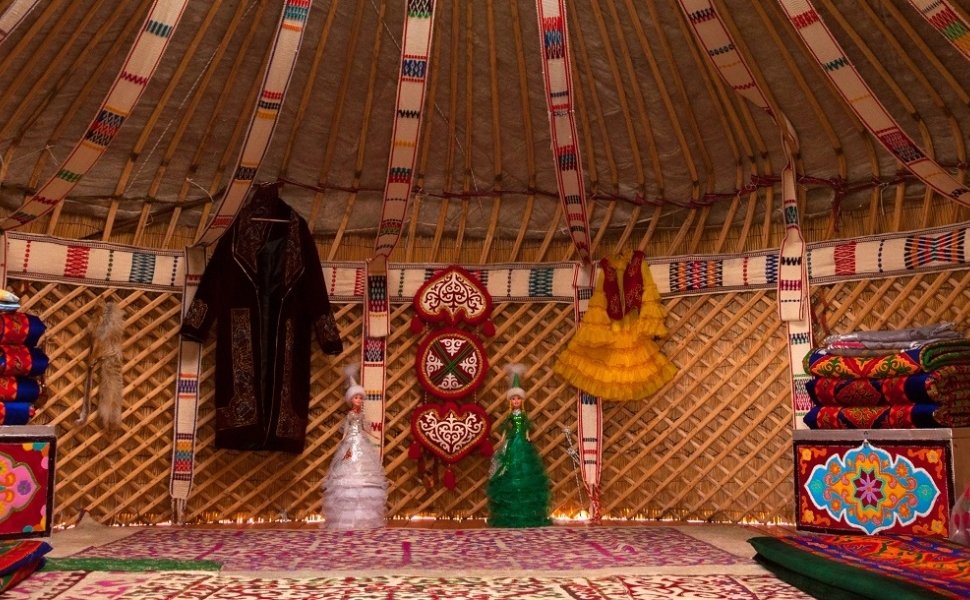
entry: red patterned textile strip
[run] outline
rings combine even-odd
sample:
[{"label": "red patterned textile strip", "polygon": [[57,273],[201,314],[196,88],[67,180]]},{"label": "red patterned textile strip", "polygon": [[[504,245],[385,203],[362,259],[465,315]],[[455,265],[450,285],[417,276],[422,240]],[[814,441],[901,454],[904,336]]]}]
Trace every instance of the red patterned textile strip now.
[{"label": "red patterned textile strip", "polygon": [[40,0],[15,0],[0,17],[0,44],[2,44],[10,34],[40,2]]},{"label": "red patterned textile strip", "polygon": [[227,189],[197,243],[208,245],[217,241],[234,220],[246,197],[271,141],[300,50],[312,0],[285,0],[278,24],[270,59],[236,168]]},{"label": "red patterned textile strip", "polygon": [[790,376],[795,428],[803,427],[803,416],[811,406],[805,387],[809,378],[802,368],[801,359],[811,348],[812,331],[808,311],[809,284],[805,241],[800,228],[800,218],[797,203],[793,157],[798,151],[798,138],[793,126],[784,114],[773,110],[766,95],[758,84],[713,3],[709,0],[679,0],[680,6],[692,28],[694,36],[707,52],[708,56],[724,80],[739,94],[769,114],[779,128],[786,164],[782,171],[783,215],[786,231],[778,256],[777,279],[777,297],[780,317],[788,329]]},{"label": "red patterned textile strip", "polygon": [[413,174],[424,107],[434,23],[434,0],[407,0],[401,47],[401,63],[398,82],[387,176],[385,184],[381,219],[374,249],[376,256],[388,257],[399,240],[413,184]]},{"label": "red patterned textile strip", "polygon": [[591,242],[582,168],[581,155],[575,121],[565,0],[536,0],[544,86],[550,122],[550,131],[556,171],[559,195],[568,229],[583,264],[590,263]]},{"label": "red patterned textile strip", "polygon": [[870,89],[821,18],[811,0],[777,0],[791,21],[796,32],[820,66],[824,74],[841,94],[846,104],[860,119],[873,136],[911,172],[929,187],[963,205],[970,206],[970,188],[960,183],[916,144],[904,131]]},{"label": "red patterned textile strip", "polygon": [[51,211],[62,202],[67,195],[103,155],[128,116],[134,108],[155,72],[182,16],[187,0],[156,0],[109,92],[88,129],[52,178],[18,209],[0,222],[0,230],[16,229]]},{"label": "red patterned textile strip", "polygon": [[[578,446],[581,477],[589,499],[589,519],[594,522],[599,522],[602,516],[600,492],[600,486],[602,470],[603,440],[603,426],[602,399],[577,389],[576,396],[578,421],[577,426]],[[596,275],[580,265],[574,265],[574,312],[577,329],[582,320],[593,292],[592,284]]]},{"label": "red patterned textile strip", "polygon": [[970,61],[970,25],[948,0],[909,0],[910,4],[966,58]]}]

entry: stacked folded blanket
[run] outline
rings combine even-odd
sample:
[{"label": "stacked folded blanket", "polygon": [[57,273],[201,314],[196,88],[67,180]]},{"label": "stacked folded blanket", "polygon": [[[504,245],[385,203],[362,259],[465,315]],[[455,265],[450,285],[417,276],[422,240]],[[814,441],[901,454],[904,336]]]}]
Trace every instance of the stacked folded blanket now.
[{"label": "stacked folded blanket", "polygon": [[0,425],[26,425],[35,412],[35,405],[41,397],[43,390],[42,380],[49,363],[47,356],[36,344],[47,328],[38,317],[14,310],[0,312]]},{"label": "stacked folded blanket", "polygon": [[824,345],[811,351],[804,360],[805,371],[813,377],[805,386],[814,406],[805,417],[806,424],[813,429],[855,429],[961,427],[970,425],[970,342],[949,326],[938,325],[927,328],[879,332],[860,332],[827,339]]}]

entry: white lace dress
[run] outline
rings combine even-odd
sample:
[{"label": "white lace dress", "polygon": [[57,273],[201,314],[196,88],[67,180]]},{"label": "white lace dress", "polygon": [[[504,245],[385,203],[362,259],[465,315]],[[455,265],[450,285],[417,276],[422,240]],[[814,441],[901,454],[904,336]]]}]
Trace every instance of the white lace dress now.
[{"label": "white lace dress", "polygon": [[351,411],[347,416],[344,425],[344,435],[333,457],[328,474],[323,483],[323,510],[326,527],[330,529],[362,529],[382,527],[385,522],[388,483],[377,447],[365,438],[362,421],[362,412]]}]

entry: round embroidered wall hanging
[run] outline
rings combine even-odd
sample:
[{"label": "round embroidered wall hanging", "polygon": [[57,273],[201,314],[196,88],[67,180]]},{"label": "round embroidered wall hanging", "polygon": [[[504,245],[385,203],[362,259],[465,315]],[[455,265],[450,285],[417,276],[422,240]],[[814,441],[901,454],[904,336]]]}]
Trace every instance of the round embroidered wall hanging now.
[{"label": "round embroidered wall hanging", "polygon": [[489,336],[494,335],[494,326],[489,319],[493,308],[491,296],[479,279],[465,269],[452,265],[438,272],[422,285],[414,295],[413,304],[416,314],[410,326],[415,333],[420,331],[424,322],[454,326],[463,323],[475,326],[482,325],[484,333]]},{"label": "round embroidered wall hanging", "polygon": [[419,382],[429,394],[445,400],[457,400],[470,395],[481,385],[487,373],[488,363],[485,350],[481,341],[472,333],[455,328],[443,328],[431,332],[420,342],[416,355],[415,366]]}]

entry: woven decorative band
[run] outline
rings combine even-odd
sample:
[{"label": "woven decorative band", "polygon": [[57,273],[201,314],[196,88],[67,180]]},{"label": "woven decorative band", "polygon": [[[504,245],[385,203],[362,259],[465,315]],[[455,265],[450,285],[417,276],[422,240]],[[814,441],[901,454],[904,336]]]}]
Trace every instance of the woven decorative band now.
[{"label": "woven decorative band", "polygon": [[40,2],[40,0],[15,0],[4,12],[0,17],[0,45],[9,36],[24,19]]},{"label": "woven decorative band", "polygon": [[[601,520],[600,487],[602,468],[603,442],[603,425],[602,400],[587,393],[577,390],[576,394],[578,446],[581,478],[590,501],[589,513],[592,521]],[[575,322],[578,328],[587,310],[592,293],[592,280],[587,280],[585,276],[588,271],[577,266],[574,272],[574,305]]]},{"label": "woven decorative band", "polygon": [[53,210],[99,160],[137,103],[155,72],[183,13],[188,0],[156,0],[109,92],[88,129],[52,178],[19,208],[0,222],[0,230],[16,229]]},{"label": "woven decorative band", "polygon": [[6,268],[9,277],[107,287],[129,288],[169,292],[181,292],[185,277],[185,260],[183,251],[147,249],[101,242],[72,240],[10,231],[6,233]]},{"label": "woven decorative band", "polygon": [[[180,251],[144,249],[125,245],[64,239],[36,234],[7,232],[7,271],[10,278],[181,293],[186,274],[184,257]],[[813,285],[924,272],[970,269],[970,222],[925,230],[810,244],[807,252],[810,280]],[[665,297],[722,293],[744,290],[770,289],[778,284],[778,252],[769,250],[735,255],[698,255],[671,257],[650,263],[651,273],[660,293]],[[496,302],[573,302],[573,262],[540,264],[499,264],[467,269],[476,274]],[[361,302],[365,294],[366,264],[359,262],[329,262],[321,264],[331,299],[339,303]],[[413,264],[405,267],[392,264],[388,270],[388,297],[391,302],[411,302],[414,293],[442,264]]]},{"label": "woven decorative band", "polygon": [[197,243],[208,245],[217,241],[234,220],[246,197],[271,141],[300,50],[312,0],[285,0],[280,18],[270,58],[237,165],[227,189]]},{"label": "woven decorative band", "polygon": [[911,172],[925,184],[940,193],[964,205],[970,206],[970,188],[960,183],[922,150],[903,130],[873,93],[851,62],[820,16],[811,0],[778,0],[793,25],[796,32],[819,64],[823,72],[843,97],[846,104],[860,119],[873,136]]},{"label": "woven decorative band", "polygon": [[571,63],[568,40],[568,30],[565,8],[565,0],[536,0],[544,87],[550,123],[551,140],[559,194],[566,223],[579,256],[584,264],[590,261],[591,242],[579,144],[575,121],[571,75]]},{"label": "woven decorative band", "polygon": [[909,0],[910,4],[918,10],[920,14],[956,48],[965,58],[970,59],[970,24],[959,14],[948,0]]},{"label": "woven decorative band", "polygon": [[363,321],[363,337],[361,347],[361,376],[360,383],[366,392],[363,405],[364,421],[371,439],[383,452],[383,431],[385,408],[384,404],[386,385],[386,341],[390,326],[389,305],[387,291],[387,279],[385,275],[368,275],[364,299],[366,317]]},{"label": "woven decorative band", "polygon": [[389,256],[399,240],[412,188],[415,161],[423,113],[434,21],[434,0],[407,0],[407,10],[403,25],[400,66],[387,176],[384,192],[381,219],[374,249],[376,255]]},{"label": "woven decorative band", "polygon": [[818,284],[915,273],[967,269],[970,265],[970,222],[915,232],[905,232],[887,235],[864,237],[846,241],[812,244],[813,248],[809,255],[809,271],[812,282]]},{"label": "woven decorative band", "polygon": [[[170,494],[173,505],[173,520],[177,523],[183,522],[186,508],[193,481],[195,461],[195,450],[197,435],[199,396],[199,378],[201,370],[201,344],[180,337],[178,376],[176,380],[175,400],[173,423],[173,448],[170,475]],[[188,267],[184,281],[182,310],[184,314],[191,305],[206,265],[206,247],[186,247],[184,260]]]}]

